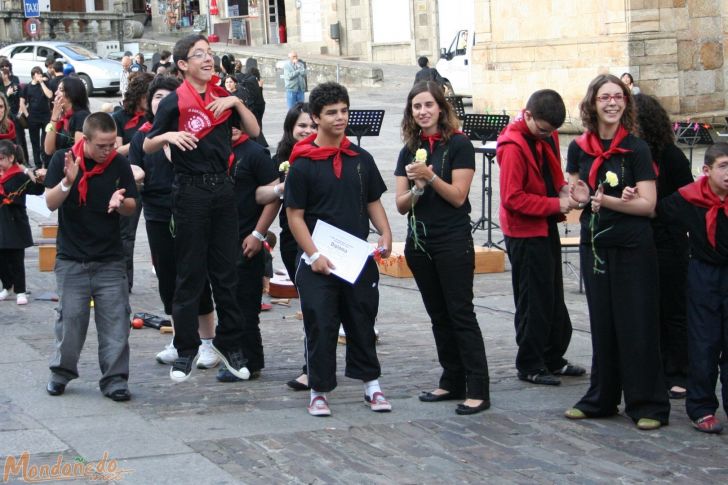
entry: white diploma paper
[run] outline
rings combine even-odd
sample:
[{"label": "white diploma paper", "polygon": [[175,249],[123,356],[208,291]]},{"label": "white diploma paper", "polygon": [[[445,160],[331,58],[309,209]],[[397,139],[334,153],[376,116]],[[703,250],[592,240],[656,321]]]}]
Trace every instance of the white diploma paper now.
[{"label": "white diploma paper", "polygon": [[[336,268],[330,272],[352,284],[356,281],[364,266],[368,257],[373,253],[371,244],[319,219],[314,229],[312,236],[313,241],[319,252],[330,260]],[[302,256],[307,263],[309,258],[305,254]]]}]

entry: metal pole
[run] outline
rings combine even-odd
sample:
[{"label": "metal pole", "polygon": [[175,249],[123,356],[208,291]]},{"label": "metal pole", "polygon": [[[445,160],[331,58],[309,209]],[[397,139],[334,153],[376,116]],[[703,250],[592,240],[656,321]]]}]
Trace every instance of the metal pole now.
[{"label": "metal pole", "polygon": [[207,5],[207,32],[208,38],[212,33],[212,24],[210,10],[210,0],[208,0]]}]

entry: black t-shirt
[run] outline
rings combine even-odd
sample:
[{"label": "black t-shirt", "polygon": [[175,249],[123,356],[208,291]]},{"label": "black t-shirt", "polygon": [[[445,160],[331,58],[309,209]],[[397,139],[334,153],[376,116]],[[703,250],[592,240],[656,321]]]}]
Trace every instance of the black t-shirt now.
[{"label": "black t-shirt", "polygon": [[6,194],[20,191],[19,195],[13,197],[13,203],[3,204],[0,197],[0,249],[18,249],[30,247],[33,243],[26,207],[26,194],[41,195],[44,191],[44,185],[30,182],[28,175],[21,173],[12,177],[2,185]]},{"label": "black t-shirt", "polygon": [[252,233],[265,206],[255,203],[255,194],[257,187],[266,185],[278,179],[278,171],[271,161],[269,152],[250,138],[249,140],[239,145],[234,148],[235,162],[232,173],[234,180],[237,205],[239,233],[241,241]]},{"label": "black t-shirt", "polygon": [[341,178],[336,177],[333,170],[333,156],[326,160],[313,160],[306,158],[297,158],[291,166],[287,177],[284,202],[287,207],[304,209],[304,219],[311,234],[318,219],[322,220],[365,241],[369,233],[369,221],[368,204],[380,199],[381,195],[386,191],[386,186],[371,155],[359,147],[351,144],[350,148],[359,154],[353,157],[342,153],[342,169]]},{"label": "black t-shirt", "polygon": [[[241,119],[235,110],[225,123],[217,125],[214,129],[198,142],[196,150],[181,151],[176,145],[171,145],[173,165],[176,173],[192,175],[227,172],[229,156],[232,152],[231,143],[231,126],[241,127]],[[179,131],[179,112],[178,103],[179,99],[177,93],[173,91],[160,102],[154,121],[152,129],[146,134],[150,138],[172,131]]]},{"label": "black t-shirt", "polygon": [[689,233],[689,243],[691,257],[711,264],[724,266],[728,264],[728,219],[722,210],[718,211],[716,234],[716,249],[708,243],[705,216],[708,210],[688,203],[678,191],[658,202],[657,211],[658,218],[666,224],[676,225]]},{"label": "black t-shirt", "polygon": [[81,110],[72,114],[69,120],[69,127],[67,131],[64,129],[56,133],[56,150],[71,148],[75,142],[74,140],[76,132],[82,132],[83,128],[83,123],[90,113],[84,110]]},{"label": "black t-shirt", "polygon": [[[445,200],[431,187],[426,187],[424,194],[420,196],[415,206],[416,219],[420,228],[424,227],[424,231],[418,229],[418,237],[424,240],[435,240],[442,238],[460,237],[470,233],[470,216],[471,206],[467,196],[463,205],[457,208]],[[432,166],[433,171],[448,184],[452,183],[452,170],[467,169],[475,170],[475,152],[472,144],[466,136],[461,134],[454,134],[446,144],[441,141],[436,142],[433,153],[430,153],[430,147],[428,142],[421,142],[420,148],[427,150],[427,164]],[[415,154],[405,146],[400,152],[394,175],[407,177],[405,167],[414,160]],[[408,225],[408,237],[412,237],[411,229]]]},{"label": "black t-shirt", "polygon": [[[60,83],[64,76],[60,75],[62,76],[51,76],[46,84],[53,94],[55,95],[56,92]],[[49,102],[53,100],[53,98],[52,97],[49,101]]]},{"label": "black t-shirt", "polygon": [[[655,159],[659,169],[657,181],[657,198],[658,202],[676,191],[683,186],[693,182],[689,161],[681,149],[671,144],[664,147],[662,151]],[[659,246],[663,244],[677,244],[686,255],[688,242],[686,232],[677,225],[664,222],[657,218],[652,220],[655,243]]]},{"label": "black t-shirt", "polygon": [[[115,211],[107,213],[109,201],[113,192],[121,188],[126,189],[125,197],[138,197],[129,162],[124,156],[117,155],[103,173],[89,178],[86,205],[79,206],[77,186],[82,174],[80,169],[68,196],[58,210],[59,231],[57,241],[57,254],[59,258],[81,262],[90,261],[100,262],[120,260],[124,258],[119,225],[119,214]],[[45,181],[46,188],[53,188],[64,178],[64,159],[66,150],[56,151],[50,163]],[[96,163],[89,159],[84,159],[87,169],[92,169]]]},{"label": "black t-shirt", "polygon": [[51,114],[49,104],[49,98],[46,97],[40,84],[27,83],[23,89],[21,97],[25,99],[26,106],[29,114],[28,121],[32,123],[40,123],[45,124],[49,122]]},{"label": "black t-shirt", "polygon": [[[620,181],[615,188],[604,183],[604,194],[620,198],[623,190],[627,186],[633,187],[640,181],[652,180],[656,178],[649,149],[646,143],[630,134],[620,143],[619,147],[631,150],[631,152],[623,154],[616,154],[604,161],[597,174],[597,181],[604,181],[607,171],[613,171]],[[631,215],[611,210],[601,206],[594,230],[594,234],[598,234],[596,241],[600,247],[634,247],[645,237],[652,237],[649,217]],[[578,173],[580,179],[588,183],[588,175],[594,159],[581,150],[573,140],[568,149],[566,171],[570,174]],[[589,227],[591,216],[591,205],[587,204],[581,216],[581,243],[591,244],[591,231]],[[602,140],[606,152],[612,140]]]},{"label": "black t-shirt", "polygon": [[131,141],[134,135],[143,124],[147,121],[146,117],[142,116],[135,125],[128,129],[124,127],[134,116],[134,114],[129,114],[124,110],[118,110],[112,114],[117,126],[117,136],[122,137],[122,144],[129,144]]},{"label": "black t-shirt", "polygon": [[166,222],[170,221],[172,214],[172,188],[174,181],[174,172],[172,163],[166,156],[164,149],[151,154],[144,154],[143,149],[143,142],[145,138],[145,133],[137,131],[131,141],[128,158],[130,163],[141,167],[145,172],[144,185],[141,191],[143,206],[144,216],[147,221]]}]

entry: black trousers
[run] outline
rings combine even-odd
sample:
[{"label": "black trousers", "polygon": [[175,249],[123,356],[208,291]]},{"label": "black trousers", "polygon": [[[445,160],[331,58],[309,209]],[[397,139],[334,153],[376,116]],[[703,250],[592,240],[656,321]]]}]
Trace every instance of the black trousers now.
[{"label": "black trousers", "polygon": [[232,181],[228,178],[219,182],[187,182],[176,185],[173,191],[173,214],[176,228],[175,249],[177,276],[172,312],[175,328],[174,345],[181,356],[195,355],[200,344],[197,317],[200,299],[208,277],[211,283],[218,319],[214,343],[216,347],[233,351],[242,347],[243,319],[235,294],[237,284],[236,263],[239,251],[236,203]]},{"label": "black trousers", "polygon": [[139,196],[136,200],[136,209],[134,213],[128,216],[122,216],[119,218],[120,226],[120,230],[125,260],[129,290],[130,292],[133,286],[134,264],[133,257],[134,259],[135,238],[142,210],[142,200]]},{"label": "black trousers", "polygon": [[688,269],[688,294],[687,303],[689,372],[687,389],[686,410],[690,419],[695,420],[710,414],[715,414],[719,405],[715,392],[719,370],[724,411],[728,409],[728,266],[716,266],[691,258]]},{"label": "black trousers", "polygon": [[[48,121],[44,122],[28,122],[28,130],[30,137],[34,164],[35,168],[40,168],[47,165],[45,161],[44,152],[45,127]],[[29,159],[27,164],[31,167]]]},{"label": "black trousers", "polygon": [[[26,162],[29,160],[29,154],[27,145],[26,134],[26,129],[21,126],[16,113],[11,117],[15,124],[16,130],[16,143],[22,148]],[[35,168],[40,168],[39,166]]]},{"label": "black trousers", "polygon": [[[289,229],[287,226],[281,229],[279,240],[279,248],[282,260],[290,279],[295,283],[296,263],[296,259],[298,252],[298,246]],[[307,366],[305,363],[302,367],[302,373],[307,375]],[[304,345],[304,355],[305,353],[305,343]]]},{"label": "black trousers", "polygon": [[516,311],[514,321],[516,333],[516,341],[519,347],[516,359],[516,367],[519,372],[530,374],[542,370],[555,371],[568,363],[563,357],[568,348],[572,332],[571,321],[564,301],[561,250],[558,229],[555,223],[550,223],[548,237],[514,238],[506,237],[507,250],[512,269],[512,285]]},{"label": "black trousers", "polygon": [[651,231],[647,231],[637,247],[597,247],[598,255],[606,262],[602,266],[604,273],[595,274],[593,270],[594,259],[591,246],[582,243],[580,250],[590,321],[593,353],[590,386],[587,392],[575,406],[589,416],[594,417],[615,415],[624,392],[625,413],[635,421],[644,418],[652,418],[666,425],[669,420],[670,405],[663,373],[659,348],[657,269],[656,252],[652,238]]},{"label": "black trousers", "polygon": [[474,312],[473,299],[474,259],[473,242],[469,232],[465,236],[441,241],[426,241],[425,246],[427,253],[414,249],[409,238],[405,248],[406,261],[413,274],[431,322],[439,360],[443,370],[439,383],[440,388],[455,393],[465,392],[468,399],[489,400],[489,378],[488,367],[482,334]]},{"label": "black trousers", "polygon": [[687,236],[683,234],[684,241],[678,240],[656,240],[659,274],[659,304],[660,338],[662,362],[668,388],[675,386],[686,387],[688,371],[687,316],[687,301],[686,296],[688,257],[688,247]]},{"label": "black trousers", "polygon": [[0,279],[3,289],[9,290],[12,288],[16,294],[26,292],[26,277],[24,263],[25,249],[16,249],[0,249]]},{"label": "black trousers", "polygon": [[[166,314],[171,316],[172,312],[177,270],[176,265],[174,242],[169,222],[155,221],[146,221],[146,228],[152,261],[158,282],[158,289]],[[209,282],[204,285],[199,306],[198,315],[206,315],[214,310]]]},{"label": "black trousers", "polygon": [[320,392],[329,392],[336,388],[336,353],[339,325],[342,324],[347,336],[345,375],[350,378],[365,381],[376,379],[382,374],[376,351],[376,337],[374,331],[374,325],[379,303],[379,273],[375,262],[370,258],[365,265],[358,279],[353,285],[333,275],[325,275],[313,272],[308,264],[301,260],[296,273],[296,285],[299,292],[305,330],[306,354],[309,384],[313,390]]},{"label": "black trousers", "polygon": [[262,280],[265,266],[265,248],[251,258],[246,258],[240,249],[236,267],[237,271],[238,281],[236,292],[236,298],[240,306],[244,321],[242,346],[244,354],[248,360],[248,369],[252,372],[261,370],[265,367],[263,345],[259,326],[260,322],[259,316],[261,308],[261,301],[263,290]]}]

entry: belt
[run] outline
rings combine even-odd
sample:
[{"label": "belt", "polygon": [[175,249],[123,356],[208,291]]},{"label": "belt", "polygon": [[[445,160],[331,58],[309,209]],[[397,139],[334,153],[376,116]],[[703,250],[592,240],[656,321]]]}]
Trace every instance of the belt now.
[{"label": "belt", "polygon": [[231,178],[224,172],[222,173],[214,173],[194,175],[182,174],[176,174],[176,180],[178,184],[195,185],[208,185],[213,186],[223,184]]}]

